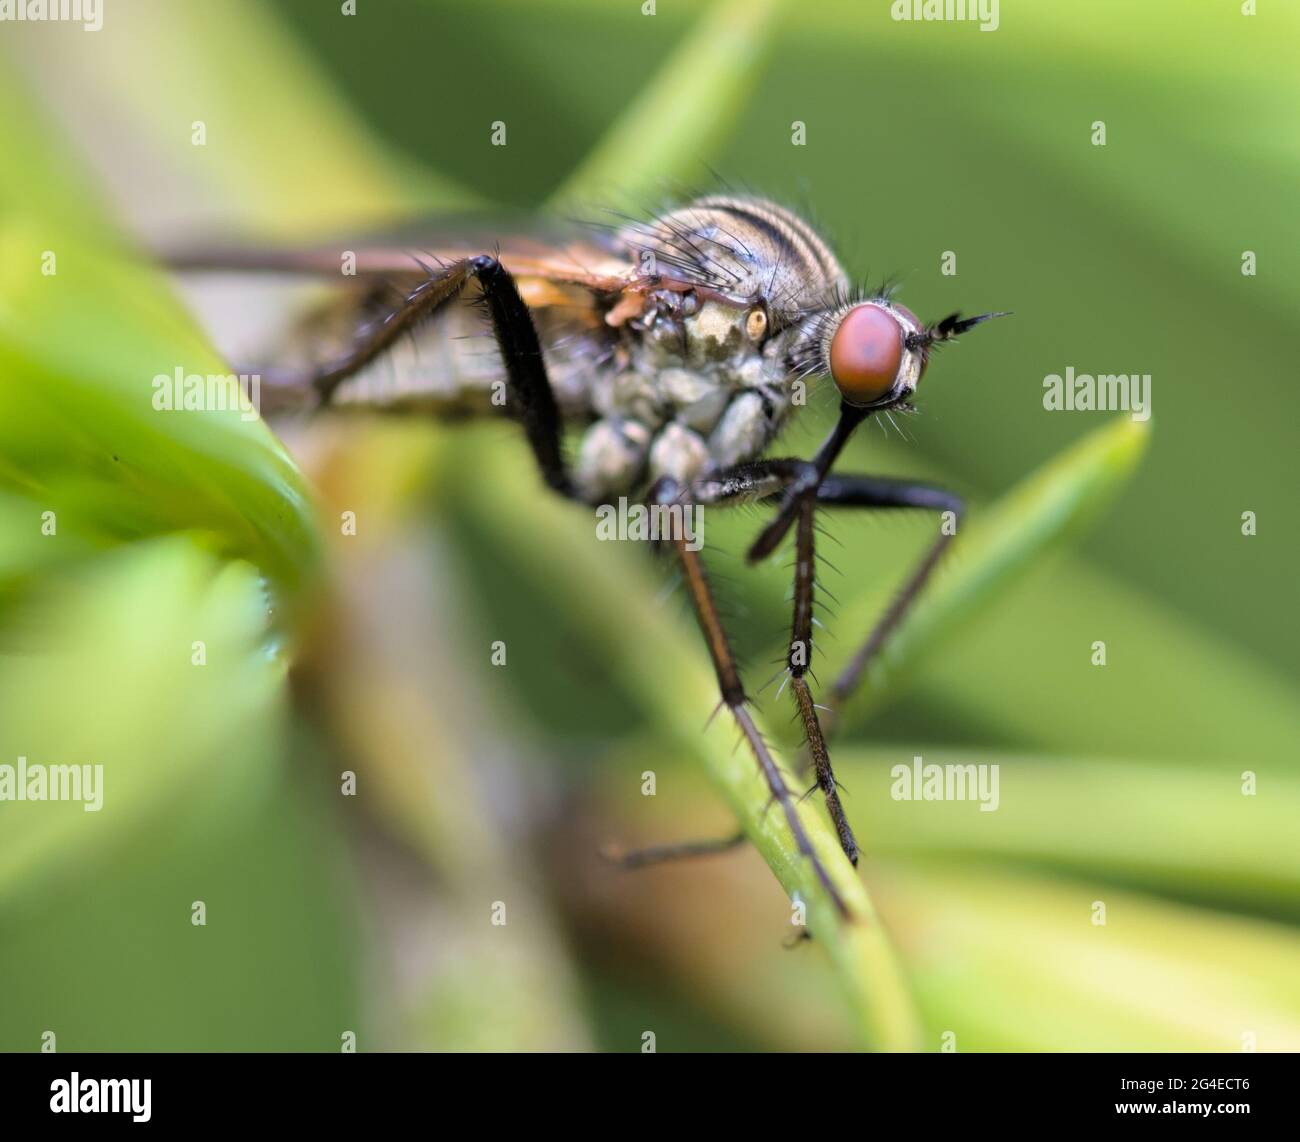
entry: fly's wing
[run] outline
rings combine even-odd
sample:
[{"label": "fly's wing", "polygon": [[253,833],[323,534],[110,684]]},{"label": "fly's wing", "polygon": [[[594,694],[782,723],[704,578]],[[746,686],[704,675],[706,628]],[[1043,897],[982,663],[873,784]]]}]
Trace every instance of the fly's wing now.
[{"label": "fly's wing", "polygon": [[[395,235],[304,249],[251,249],[231,246],[175,251],[164,258],[182,277],[182,286],[217,344],[237,371],[303,377],[336,361],[420,283],[458,259],[491,252],[510,270],[535,319],[562,408],[570,415],[581,416],[592,378],[583,373],[612,353],[612,331],[604,319],[631,281],[629,262],[609,245],[554,228],[543,233],[482,223],[449,225],[444,219],[436,227],[414,228]],[[464,297],[446,305],[411,337],[398,342],[378,361],[337,388],[333,403],[399,410],[426,408],[436,412],[485,410],[490,404],[492,382],[501,376],[500,364],[479,312],[467,307],[477,290],[471,283]],[[263,384],[263,402],[268,411],[311,405],[311,389]]]},{"label": "fly's wing", "polygon": [[474,215],[459,219],[440,219],[379,234],[297,248],[226,245],[181,248],[163,253],[163,260],[170,268],[183,273],[252,273],[317,277],[388,278],[409,273],[426,274],[430,268],[469,256],[493,254],[516,276],[542,277],[606,293],[617,293],[629,282],[629,261],[608,235],[589,236],[559,225],[516,220],[490,221]]}]

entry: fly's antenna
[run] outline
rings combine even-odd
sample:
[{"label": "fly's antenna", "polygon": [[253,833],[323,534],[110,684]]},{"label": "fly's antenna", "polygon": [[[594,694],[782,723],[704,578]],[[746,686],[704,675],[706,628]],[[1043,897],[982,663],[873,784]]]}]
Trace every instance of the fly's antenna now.
[{"label": "fly's antenna", "polygon": [[910,334],[906,339],[907,348],[913,350],[924,350],[933,345],[951,341],[978,325],[991,319],[1012,315],[1012,311],[1001,311],[982,314],[971,318],[962,319],[960,313],[953,313],[935,324],[917,333]]}]

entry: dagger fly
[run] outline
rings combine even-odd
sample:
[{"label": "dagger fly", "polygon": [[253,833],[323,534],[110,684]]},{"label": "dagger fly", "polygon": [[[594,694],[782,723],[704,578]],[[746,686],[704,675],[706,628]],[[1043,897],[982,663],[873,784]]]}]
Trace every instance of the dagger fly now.
[{"label": "dagger fly", "polygon": [[[838,473],[834,463],[857,428],[871,417],[907,409],[936,349],[998,313],[964,319],[955,314],[928,325],[885,292],[856,291],[827,243],[795,212],[761,199],[718,193],[644,221],[628,219],[593,238],[472,240],[463,236],[424,254],[398,242],[350,251],[355,265],[339,299],[315,309],[298,330],[296,357],[262,372],[264,409],[305,408],[434,415],[501,412],[520,423],[544,482],[558,494],[599,509],[623,498],[648,507],[695,509],[758,501],[772,506],[772,515],[747,552],[751,562],[766,558],[793,530],[795,557],[790,643],[785,672],[816,778],[845,854],[856,863],[858,848],[838,794],[823,724],[854,687],[923,587],[955,532],[962,501],[942,488],[880,476]],[[827,695],[827,705],[815,702],[808,676],[816,622],[815,513],[819,508],[930,509],[947,521]],[[678,564],[715,671],[719,690],[799,848],[833,898],[840,901],[795,809],[796,798],[749,713],[748,698],[697,544],[679,534],[665,542]],[[815,382],[836,388],[840,407],[834,429],[811,459],[780,455],[773,446]],[[341,251],[201,255],[179,260],[185,268],[282,271],[337,276]],[[732,840],[627,853],[628,865],[728,847]],[[486,317],[496,351],[484,354],[479,336]],[[562,444],[566,430],[577,436],[571,459]]]}]

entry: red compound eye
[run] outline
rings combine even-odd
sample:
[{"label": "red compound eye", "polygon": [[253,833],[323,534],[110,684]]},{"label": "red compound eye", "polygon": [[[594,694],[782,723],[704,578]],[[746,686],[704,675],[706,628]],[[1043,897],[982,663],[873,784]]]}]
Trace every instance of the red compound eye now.
[{"label": "red compound eye", "polygon": [[831,376],[846,402],[855,405],[869,405],[887,396],[895,384],[903,358],[905,332],[899,321],[889,312],[877,305],[863,304],[851,309],[843,318],[831,341],[830,352]]}]

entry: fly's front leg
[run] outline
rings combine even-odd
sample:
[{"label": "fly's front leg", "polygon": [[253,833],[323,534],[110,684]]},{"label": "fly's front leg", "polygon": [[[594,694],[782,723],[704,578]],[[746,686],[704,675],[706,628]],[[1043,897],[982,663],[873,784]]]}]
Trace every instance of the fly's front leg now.
[{"label": "fly's front leg", "polygon": [[[795,528],[795,555],[791,638],[787,655],[787,673],[816,778],[844,853],[853,864],[857,865],[859,849],[839,796],[839,787],[835,778],[825,736],[818,717],[818,708],[807,680],[812,658],[815,594],[815,516],[819,488],[824,480],[817,462],[787,462],[796,466],[786,487],[778,520],[789,512]],[[749,558],[753,562],[769,553],[777,524],[769,524],[750,549]]]},{"label": "fly's front leg", "polygon": [[546,371],[542,351],[530,313],[512,277],[495,256],[483,254],[448,264],[431,272],[381,316],[361,326],[346,354],[304,376],[301,381],[315,389],[322,404],[326,404],[340,384],[372,363],[399,338],[461,294],[471,278],[477,281],[482,294],[476,301],[485,310],[500,351],[510,396],[515,402],[523,428],[544,480],[551,488],[569,497],[574,494],[561,449],[562,420]]},{"label": "fly's front leg", "polygon": [[940,533],[923,555],[890,605],[881,616],[863,644],[837,678],[832,687],[833,711],[838,709],[851,694],[921,592],[956,534],[958,521],[964,511],[963,500],[952,492],[931,485],[887,478],[831,474],[822,481],[817,494],[818,503],[833,506],[875,509],[921,508],[942,512]]},{"label": "fly's front leg", "polygon": [[787,663],[789,678],[816,778],[845,855],[856,866],[859,853],[858,845],[840,800],[838,784],[834,776],[825,734],[818,718],[817,707],[806,677],[810,665],[813,646],[813,611],[815,599],[815,566],[814,533],[817,488],[815,484],[802,496],[795,523],[795,553],[794,605],[791,640]]}]

